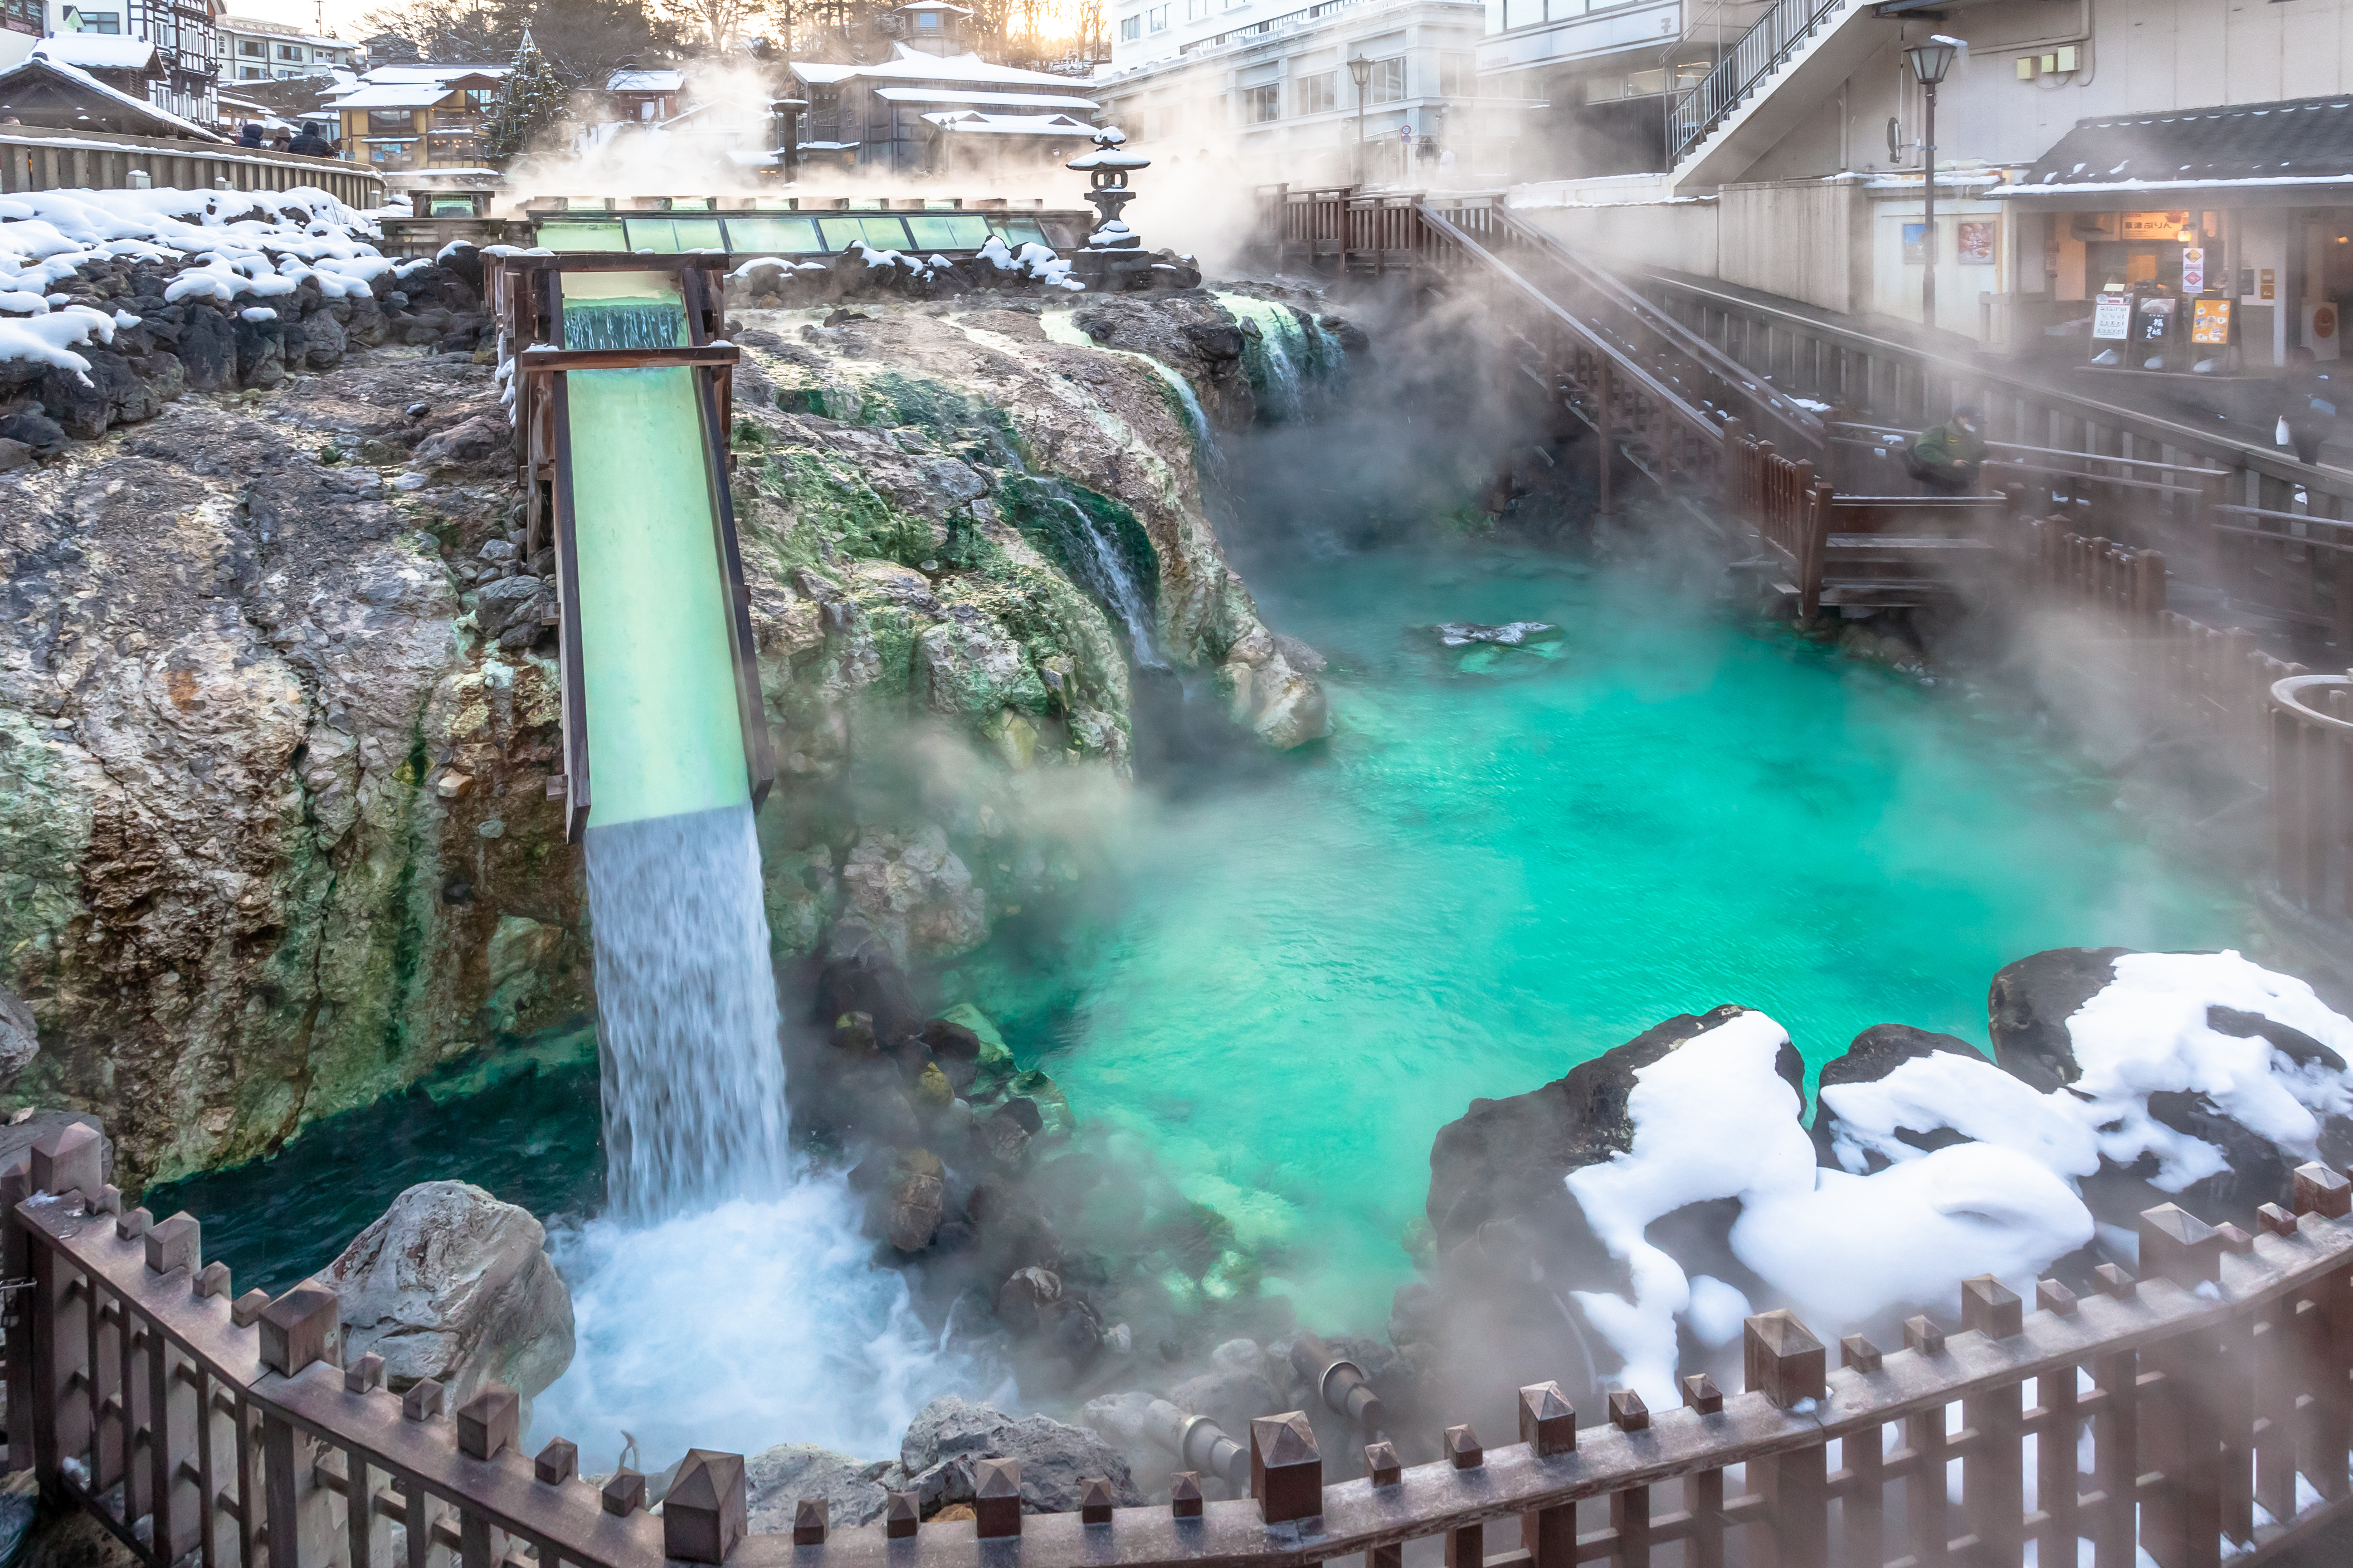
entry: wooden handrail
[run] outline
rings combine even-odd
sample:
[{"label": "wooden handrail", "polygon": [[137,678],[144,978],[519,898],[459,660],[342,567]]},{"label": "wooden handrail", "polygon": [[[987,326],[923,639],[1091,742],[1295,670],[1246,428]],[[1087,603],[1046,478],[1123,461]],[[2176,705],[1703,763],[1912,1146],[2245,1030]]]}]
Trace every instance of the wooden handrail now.
[{"label": "wooden handrail", "polygon": [[[1324,1485],[1324,1459],[1303,1416],[1283,1416],[1295,1451],[1255,1498],[1202,1504],[1194,1515],[1141,1507],[923,1525],[902,1542],[882,1524],[831,1531],[818,1510],[788,1534],[730,1537],[744,1517],[743,1470],[717,1456],[714,1508],[677,1489],[658,1524],[626,1473],[601,1493],[577,1479],[575,1451],[559,1438],[529,1462],[516,1450],[513,1396],[493,1388],[446,1419],[429,1384],[395,1397],[372,1357],[336,1367],[337,1298],[316,1285],[230,1301],[227,1269],[201,1264],[201,1232],[185,1215],[158,1224],[100,1182],[96,1133],[84,1127],[48,1136],[32,1156],[57,1192],[30,1193],[26,1163],[5,1173],[6,1246],[34,1279],[24,1333],[9,1335],[11,1462],[25,1453],[156,1568],[197,1547],[216,1568],[256,1568],[265,1530],[271,1568],[390,1568],[376,1522],[398,1515],[423,1539],[455,1539],[467,1563],[491,1564],[496,1532],[536,1547],[540,1568],[655,1568],[667,1558],[760,1568],[1051,1568],[1172,1564],[1293,1568],[1521,1520],[1527,1568],[1599,1559],[1632,1568],[1655,1543],[1754,1528],[1769,1531],[1789,1563],[1821,1562],[1838,1500],[1849,1563],[1890,1562],[1874,1494],[1890,1483],[1942,1485],[1948,1458],[1968,1467],[1968,1524],[1984,1562],[2014,1563],[2031,1538],[2046,1556],[2080,1531],[2168,1565],[2217,1562],[2216,1531],[2258,1545],[2344,1506],[2353,1346],[2353,1228],[2344,1175],[2316,1163],[2295,1173],[2295,1213],[2268,1205],[2261,1236],[2210,1229],[2169,1204],[2140,1218],[2141,1282],[2109,1266],[2088,1298],[2045,1280],[2031,1309],[1989,1279],[1967,1284],[1952,1331],[1920,1318],[1906,1348],[1883,1352],[1850,1335],[1831,1367],[1823,1343],[1785,1311],[1748,1320],[1746,1390],[1720,1395],[1704,1376],[1686,1380],[1685,1408],[1652,1412],[1615,1401],[1610,1423],[1577,1428],[1553,1384],[1523,1389],[1520,1440],[1487,1448],[1462,1428],[1450,1459]],[[2073,1493],[2074,1426],[2091,1421],[2103,1477],[2093,1493],[2026,1513],[2019,1489],[2027,1436],[2066,1457],[2056,1483]],[[1611,1500],[1610,1529],[1577,1533],[1577,1504]],[[1749,1466],[1750,1491],[1728,1500],[1712,1484],[1732,1465]],[[1913,1444],[1883,1458],[1880,1434],[1891,1421],[1913,1426]],[[1678,1481],[1697,1506],[1652,1510],[1654,1489]],[[1947,1438],[1944,1411],[1957,1400],[1971,1409],[1968,1432]],[[2327,1500],[2296,1519],[2298,1473]],[[1847,1439],[1848,1466],[1830,1471],[1825,1447]],[[333,1468],[307,1457],[305,1438],[341,1457]],[[2258,1531],[2249,1509],[2260,1498],[2279,1521]],[[2078,1397],[2077,1368],[2091,1368],[2098,1387]]]}]

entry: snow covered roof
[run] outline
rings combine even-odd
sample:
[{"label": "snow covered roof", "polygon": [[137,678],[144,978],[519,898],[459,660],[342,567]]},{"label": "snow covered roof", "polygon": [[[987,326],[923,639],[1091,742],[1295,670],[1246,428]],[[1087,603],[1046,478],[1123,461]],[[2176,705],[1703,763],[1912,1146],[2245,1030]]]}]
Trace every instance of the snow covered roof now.
[{"label": "snow covered roof", "polygon": [[262,17],[221,16],[215,24],[218,30],[288,40],[332,48],[354,49],[359,46],[339,38],[309,34],[287,24]]},{"label": "snow covered roof", "polygon": [[111,36],[79,33],[46,37],[33,47],[29,56],[86,69],[140,70],[161,76],[164,69],[154,43],[133,36]]},{"label": "snow covered roof", "polygon": [[1039,115],[1015,115],[989,114],[977,111],[944,111],[924,114],[923,120],[961,135],[972,133],[1022,136],[1060,136],[1084,135],[1092,132],[1092,126],[1064,114]]},{"label": "snow covered roof", "polygon": [[495,82],[511,73],[512,67],[449,64],[421,64],[375,67],[358,78],[349,88],[337,88],[336,92],[364,91],[381,86],[408,84],[443,84],[446,89],[465,79],[479,77]]},{"label": "snow covered roof", "polygon": [[932,12],[951,13],[968,16],[976,14],[971,9],[951,4],[946,0],[910,0],[910,3],[896,6],[896,10],[907,12]]},{"label": "snow covered roof", "polygon": [[2027,188],[2128,188],[2204,185],[2223,181],[2251,185],[2353,176],[2353,101],[2340,95],[2080,120],[2019,182]]},{"label": "snow covered roof", "polygon": [[369,85],[334,100],[337,109],[379,109],[430,107],[449,96],[453,89],[437,82]]},{"label": "snow covered roof", "polygon": [[607,89],[613,91],[665,92],[679,90],[682,85],[682,73],[675,69],[620,69],[613,72],[607,79]]},{"label": "snow covered roof", "polygon": [[923,103],[965,104],[1041,110],[1094,110],[1099,106],[1092,100],[1075,96],[944,89],[934,88],[886,88],[875,89],[875,96],[892,103]]},{"label": "snow covered roof", "polygon": [[30,57],[0,71],[0,111],[8,109],[7,95],[37,88],[46,79],[63,90],[92,96],[99,113],[76,112],[79,120],[109,119],[128,121],[146,129],[216,143],[227,139],[208,129],[159,108],[147,100],[120,91],[77,68],[53,59]]},{"label": "snow covered roof", "polygon": [[994,64],[971,52],[947,56],[928,54],[902,43],[894,45],[894,58],[869,66],[843,66],[817,62],[791,62],[792,73],[805,82],[823,84],[856,78],[917,82],[1068,86],[1072,79]]}]

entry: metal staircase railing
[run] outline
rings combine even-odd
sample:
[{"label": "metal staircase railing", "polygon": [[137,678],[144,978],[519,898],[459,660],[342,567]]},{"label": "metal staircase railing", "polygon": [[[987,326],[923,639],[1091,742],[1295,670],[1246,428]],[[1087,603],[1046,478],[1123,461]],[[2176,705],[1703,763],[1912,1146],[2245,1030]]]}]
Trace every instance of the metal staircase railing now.
[{"label": "metal staircase railing", "polygon": [[1846,7],[1852,0],[1774,0],[1765,13],[1745,32],[1694,86],[1678,95],[1670,81],[1666,132],[1671,164],[1676,164],[1746,98],[1759,83],[1812,37],[1827,16]]}]

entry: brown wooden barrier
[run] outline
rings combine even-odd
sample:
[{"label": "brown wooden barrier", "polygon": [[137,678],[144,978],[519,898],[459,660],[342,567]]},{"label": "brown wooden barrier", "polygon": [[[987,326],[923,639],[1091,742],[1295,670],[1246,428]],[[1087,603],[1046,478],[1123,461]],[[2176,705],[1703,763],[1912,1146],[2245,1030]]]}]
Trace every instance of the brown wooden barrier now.
[{"label": "brown wooden barrier", "polygon": [[[1704,1374],[1683,1379],[1681,1408],[1654,1410],[1624,1390],[1609,1396],[1606,1424],[1583,1426],[1556,1383],[1521,1388],[1514,1440],[1491,1448],[1467,1426],[1435,1433],[1438,1460],[1407,1467],[1388,1440],[1327,1465],[1302,1412],[1251,1422],[1249,1498],[1204,1501],[1197,1474],[1174,1476],[1168,1506],[1117,1509],[1095,1484],[1082,1512],[1024,1516],[1017,1460],[978,1459],[976,1519],[923,1523],[914,1493],[894,1493],[883,1522],[834,1531],[823,1498],[798,1500],[791,1533],[747,1535],[744,1466],[738,1455],[691,1451],[654,1520],[642,1477],[624,1469],[596,1489],[578,1478],[578,1449],[562,1437],[522,1458],[514,1394],[492,1386],[448,1417],[434,1383],[389,1394],[376,1356],[341,1365],[336,1296],[318,1283],[231,1300],[227,1269],[203,1262],[201,1227],[185,1214],[157,1222],[100,1182],[99,1134],[79,1125],[51,1135],[0,1179],[8,1267],[33,1281],[6,1340],[10,1461],[97,1517],[148,1568],[391,1568],[390,1524],[402,1527],[406,1568],[653,1568],[666,1561],[774,1568],[1299,1568],[1346,1557],[1395,1568],[1412,1542],[1441,1542],[1452,1568],[1648,1568],[1663,1548],[1698,1564],[2009,1564],[2073,1561],[2078,1538],[2094,1542],[2099,1561],[2200,1568],[2280,1546],[2342,1513],[2353,1413],[2353,1183],[2320,1163],[2295,1173],[2292,1208],[2264,1205],[2259,1234],[2208,1226],[2170,1204],[2139,1218],[2140,1279],[2107,1264],[2089,1297],[2044,1279],[2031,1305],[1989,1276],[1965,1282],[1951,1318],[1914,1317],[1898,1349],[1844,1335],[1836,1352],[1787,1310],[1746,1320],[1742,1391],[1725,1394]],[[1948,1508],[1947,1470],[1959,1461],[1959,1505]],[[2076,1466],[2088,1431],[2094,1468]]]},{"label": "brown wooden barrier", "polygon": [[2353,919],[2353,677],[2299,672],[2274,681],[2268,693],[2271,784],[2277,883],[2280,894],[2309,915]]}]

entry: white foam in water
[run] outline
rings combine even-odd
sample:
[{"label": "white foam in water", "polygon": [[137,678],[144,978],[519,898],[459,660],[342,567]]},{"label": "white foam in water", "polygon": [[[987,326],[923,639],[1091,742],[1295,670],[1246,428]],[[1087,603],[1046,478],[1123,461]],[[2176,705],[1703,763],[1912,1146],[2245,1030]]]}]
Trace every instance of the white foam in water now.
[{"label": "white foam in water", "polygon": [[586,1469],[610,1470],[632,1434],[638,1468],[658,1470],[694,1445],[751,1454],[782,1442],[811,1442],[873,1458],[893,1454],[906,1423],[924,1400],[944,1392],[974,1393],[979,1379],[916,1318],[903,1278],[876,1266],[843,1177],[797,1170],[789,1153],[786,1083],[752,810],[740,806],[588,829],[586,843],[598,995],[609,1210],[554,1237],[554,1257],[573,1294],[576,1351],[567,1373],[534,1402],[534,1437],[563,1435],[582,1445]]},{"label": "white foam in water", "polygon": [[645,1226],[602,1217],[554,1237],[554,1260],[574,1290],[576,1349],[571,1370],[533,1403],[534,1442],[560,1434],[581,1445],[584,1471],[609,1471],[628,1432],[638,1439],[639,1468],[668,1467],[691,1446],[750,1454],[783,1442],[812,1443],[871,1459],[895,1457],[906,1424],[926,1400],[949,1392],[984,1398],[991,1393],[979,1371],[943,1352],[941,1341],[915,1317],[902,1276],[876,1266],[841,1176],[807,1176],[769,1202],[736,1201]]},{"label": "white foam in water", "polygon": [[614,1218],[635,1224],[709,1208],[729,1197],[774,1198],[788,1184],[786,1088],[753,815],[748,805],[604,826],[591,826],[586,836],[598,1012],[608,1208]]}]

